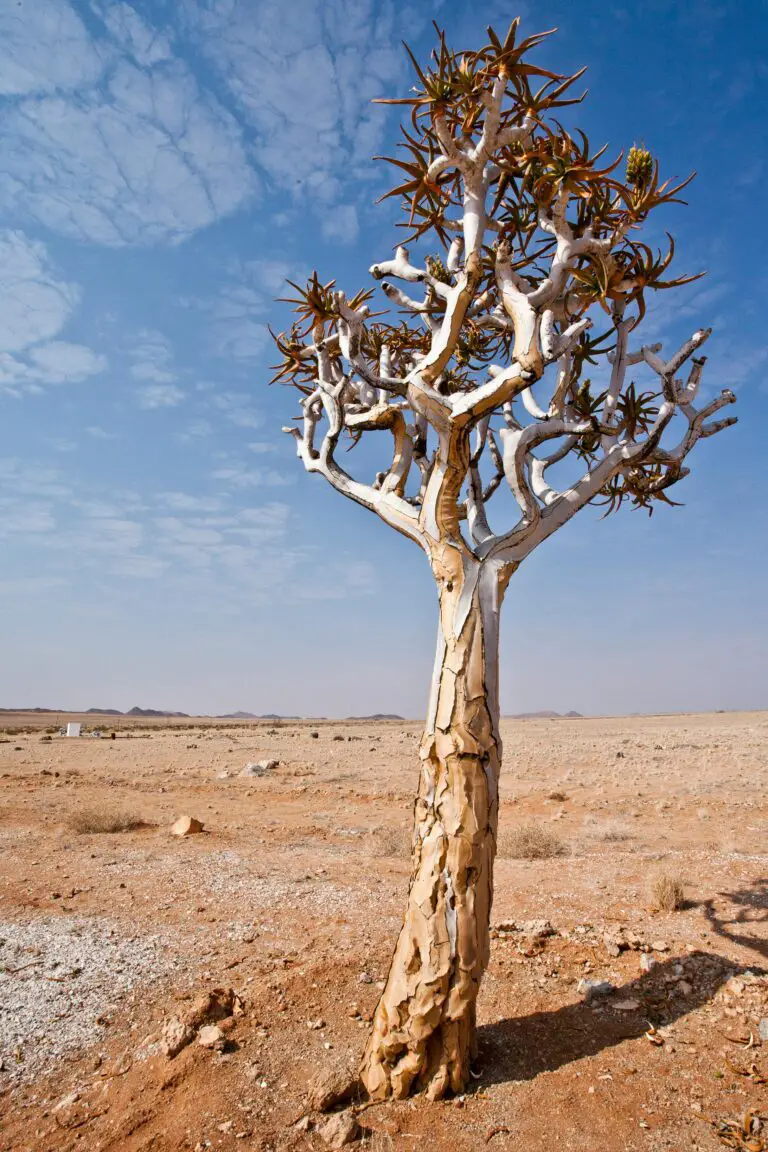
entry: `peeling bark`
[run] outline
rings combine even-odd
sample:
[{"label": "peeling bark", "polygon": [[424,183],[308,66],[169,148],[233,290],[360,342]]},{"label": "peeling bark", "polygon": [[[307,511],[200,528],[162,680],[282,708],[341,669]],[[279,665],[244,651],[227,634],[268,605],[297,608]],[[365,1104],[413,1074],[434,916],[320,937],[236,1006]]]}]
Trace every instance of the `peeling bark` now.
[{"label": "peeling bark", "polygon": [[433,559],[440,599],[440,624],[428,717],[420,752],[422,768],[415,807],[413,865],[406,914],[364,1056],[360,1077],[372,1098],[405,1097],[416,1083],[434,1099],[464,1089],[474,1048],[475,1002],[489,956],[489,922],[493,891],[492,874],[496,845],[501,744],[498,725],[498,625],[500,604],[510,571],[492,562],[480,564],[449,546]]}]

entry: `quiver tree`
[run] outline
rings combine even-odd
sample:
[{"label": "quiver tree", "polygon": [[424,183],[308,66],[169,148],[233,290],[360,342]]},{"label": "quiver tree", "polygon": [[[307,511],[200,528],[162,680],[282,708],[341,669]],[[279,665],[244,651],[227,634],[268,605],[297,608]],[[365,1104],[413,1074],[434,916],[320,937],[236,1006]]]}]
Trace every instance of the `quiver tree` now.
[{"label": "quiver tree", "polygon": [[[658,162],[644,148],[630,148],[623,180],[617,173],[622,156],[608,166],[582,133],[571,135],[554,116],[571,103],[575,76],[560,76],[529,61],[543,34],[518,42],[516,21],[503,42],[489,29],[489,43],[479,51],[456,54],[440,34],[428,68],[415,63],[417,86],[399,103],[410,110],[400,156],[390,159],[401,182],[386,195],[404,199],[406,243],[418,242],[431,254],[415,261],[406,246],[369,270],[396,314],[375,310],[374,288],[349,296],[314,275],[304,288],[294,284],[295,322],[275,340],[282,358],[274,377],[301,393],[299,425],[288,428],[305,468],[418,544],[427,556],[438,589],[439,629],[415,806],[412,873],[405,919],[366,1048],[360,1076],[371,1097],[404,1096],[417,1084],[434,1097],[464,1088],[473,1051],[476,997],[488,959],[500,764],[498,673],[499,611],[509,579],[528,555],[586,504],[654,508],[687,473],[686,460],[694,445],[735,421],[711,418],[735,398],[729,390],[697,407],[708,330],[698,330],[671,354],[639,337],[649,292],[679,287],[695,277],[669,277],[675,245],[658,254],[638,235],[652,211],[677,200],[684,185],[660,182]],[[355,478],[337,457],[374,431],[392,438],[391,462],[368,481]],[[494,495],[509,486],[516,514],[502,527],[492,517]]]}]

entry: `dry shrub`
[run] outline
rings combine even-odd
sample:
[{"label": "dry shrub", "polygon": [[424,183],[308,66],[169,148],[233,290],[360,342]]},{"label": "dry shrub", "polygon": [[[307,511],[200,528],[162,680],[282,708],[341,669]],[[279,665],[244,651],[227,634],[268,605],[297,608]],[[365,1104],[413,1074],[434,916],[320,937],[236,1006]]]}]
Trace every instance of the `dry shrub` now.
[{"label": "dry shrub", "polygon": [[651,888],[654,909],[658,911],[670,912],[682,909],[685,903],[685,892],[682,880],[678,877],[665,874],[655,878]]},{"label": "dry shrub", "polygon": [[567,802],[569,799],[568,795],[564,792],[559,790],[555,790],[548,795],[547,799],[551,801],[560,802]]},{"label": "dry shrub", "polygon": [[569,855],[569,848],[556,834],[540,823],[531,822],[519,826],[510,831],[502,833],[498,841],[498,854],[503,857],[518,859],[542,859]]},{"label": "dry shrub", "polygon": [[108,810],[101,808],[92,808],[71,813],[66,821],[67,828],[78,835],[116,833],[131,831],[147,826],[147,822],[133,814]]},{"label": "dry shrub", "polygon": [[383,827],[377,828],[372,832],[373,844],[373,855],[381,857],[390,857],[407,858],[411,856],[412,848],[411,829],[403,826]]},{"label": "dry shrub", "polygon": [[611,820],[599,821],[592,817],[587,817],[584,822],[584,835],[591,839],[608,843],[621,843],[635,839],[632,831],[626,824],[619,820]]}]

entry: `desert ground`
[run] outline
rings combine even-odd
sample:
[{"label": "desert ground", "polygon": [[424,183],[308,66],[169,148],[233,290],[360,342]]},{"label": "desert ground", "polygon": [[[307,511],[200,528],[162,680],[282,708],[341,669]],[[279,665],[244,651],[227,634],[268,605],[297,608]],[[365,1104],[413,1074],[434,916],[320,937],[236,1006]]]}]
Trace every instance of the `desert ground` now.
[{"label": "desert ground", "polygon": [[[409,823],[418,770],[419,723],[390,721],[237,723],[196,720],[131,723],[102,717],[103,738],[60,738],[58,715],[0,716],[0,1151],[13,1152],[323,1149],[333,1145],[333,1112],[321,1111],[323,1076],[342,1076],[358,1061],[403,913],[409,874]],[[768,1149],[768,713],[503,721],[505,750],[491,961],[478,1002],[479,1052],[467,1094],[451,1100],[340,1104],[360,1125],[357,1147],[378,1150],[616,1150]],[[202,820],[204,832],[184,838],[172,837],[169,826],[182,814]],[[682,908],[658,908],[663,880],[684,885]],[[278,761],[261,776],[241,776],[247,762]],[[191,1041],[169,1056],[167,1038],[182,1031]],[[595,992],[585,981],[609,983]]]}]

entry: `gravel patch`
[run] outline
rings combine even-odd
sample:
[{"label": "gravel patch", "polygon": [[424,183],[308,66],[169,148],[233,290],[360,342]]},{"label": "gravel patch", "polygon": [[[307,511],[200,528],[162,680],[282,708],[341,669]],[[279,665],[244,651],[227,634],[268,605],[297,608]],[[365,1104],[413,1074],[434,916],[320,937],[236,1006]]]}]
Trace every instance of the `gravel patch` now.
[{"label": "gravel patch", "polygon": [[50,1069],[64,1054],[96,1043],[106,1035],[105,1028],[111,1014],[124,1005],[134,987],[157,979],[181,964],[160,936],[127,935],[108,919],[59,917],[23,922],[0,922],[0,998],[2,1025],[0,1029],[0,1083],[22,1083]]}]

